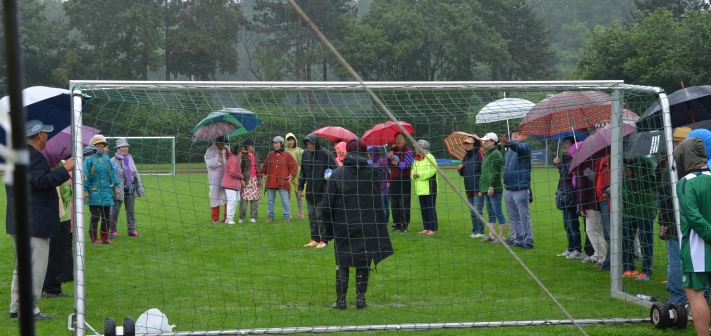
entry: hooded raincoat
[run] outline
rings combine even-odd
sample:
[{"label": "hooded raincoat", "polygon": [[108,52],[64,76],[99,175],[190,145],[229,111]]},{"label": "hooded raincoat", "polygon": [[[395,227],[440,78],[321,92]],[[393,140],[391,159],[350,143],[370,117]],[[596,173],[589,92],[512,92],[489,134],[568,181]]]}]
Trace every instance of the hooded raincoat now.
[{"label": "hooded raincoat", "polygon": [[[296,161],[297,165],[297,177],[294,178],[291,183],[293,191],[294,189],[295,191],[298,185],[299,173],[300,168],[302,164],[302,160],[304,149],[300,148],[298,140],[293,133],[288,133],[285,138],[286,140],[286,145],[285,149],[293,156]],[[288,142],[289,138],[294,138],[295,144],[293,148],[288,147]]]},{"label": "hooded raincoat", "polygon": [[91,206],[110,206],[114,205],[115,195],[121,192],[117,175],[108,155],[102,152],[98,153],[85,159],[83,165],[85,179],[84,184],[84,196],[90,198],[84,204]]},{"label": "hooded raincoat", "polygon": [[230,153],[227,146],[225,145],[222,150],[219,150],[216,144],[214,144],[208,148],[204,157],[208,172],[208,179],[210,191],[209,190],[210,207],[218,207],[226,203],[226,197],[224,189],[221,186],[224,172]]},{"label": "hooded raincoat", "polygon": [[299,181],[298,186],[298,191],[305,191],[307,198],[321,200],[326,188],[326,180],[323,175],[327,169],[336,169],[338,166],[329,151],[321,147],[319,137],[312,133],[306,136],[304,140],[304,146],[306,146],[306,140],[314,144],[314,151],[305,150],[303,154]]}]

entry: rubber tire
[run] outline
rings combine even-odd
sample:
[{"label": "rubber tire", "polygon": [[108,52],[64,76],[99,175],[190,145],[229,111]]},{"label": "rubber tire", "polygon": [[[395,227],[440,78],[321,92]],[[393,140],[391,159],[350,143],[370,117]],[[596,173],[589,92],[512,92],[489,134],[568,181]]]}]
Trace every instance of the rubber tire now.
[{"label": "rubber tire", "polygon": [[659,302],[654,302],[650,310],[650,317],[653,325],[658,329],[663,330],[667,328],[671,323],[671,321],[669,313],[669,309],[665,303]]},{"label": "rubber tire", "polygon": [[110,317],[109,317],[105,319],[104,324],[104,336],[116,336],[116,323],[114,319]]},{"label": "rubber tire", "polygon": [[670,310],[675,311],[677,317],[672,322],[671,326],[677,329],[686,329],[688,322],[688,313],[686,309],[685,305],[679,302],[671,302],[667,304]]},{"label": "rubber tire", "polygon": [[133,317],[129,316],[124,319],[123,325],[124,327],[124,336],[135,336],[135,321]]}]

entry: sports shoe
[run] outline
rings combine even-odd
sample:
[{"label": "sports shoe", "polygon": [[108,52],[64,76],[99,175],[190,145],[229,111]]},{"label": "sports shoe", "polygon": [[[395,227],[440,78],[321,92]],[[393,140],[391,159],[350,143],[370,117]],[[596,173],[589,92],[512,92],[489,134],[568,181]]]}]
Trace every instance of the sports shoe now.
[{"label": "sports shoe", "polygon": [[585,256],[582,260],[583,263],[593,262],[592,257],[590,256]]},{"label": "sports shoe", "polygon": [[18,313],[10,313],[9,316],[9,318],[13,319],[17,319],[19,315]]},{"label": "sports shoe", "polygon": [[472,238],[480,238],[484,236],[483,234],[475,233],[474,233],[469,236]]},{"label": "sports shoe", "polygon": [[243,219],[239,219],[238,222],[239,223],[241,224],[245,221]]},{"label": "sports shoe", "polygon": [[565,258],[570,259],[575,259],[582,260],[585,256],[584,254],[577,250],[576,250],[572,252]]},{"label": "sports shoe", "polygon": [[217,224],[219,222],[215,220],[212,221],[213,224]]},{"label": "sports shoe", "polygon": [[528,250],[533,249],[533,246],[524,245],[522,248],[524,250]]},{"label": "sports shoe", "polygon": [[237,224],[232,220],[231,221],[227,221],[226,224],[231,225]]},{"label": "sports shoe", "polygon": [[34,315],[34,320],[51,320],[52,318],[52,316],[43,314],[43,313],[40,312]]},{"label": "sports shoe", "polygon": [[299,214],[298,217],[298,219],[302,220],[306,219],[305,218],[304,214]]},{"label": "sports shoe", "polygon": [[285,219],[287,218],[283,219],[283,222],[290,222],[290,219]]},{"label": "sports shoe", "polygon": [[565,257],[567,258],[571,253],[570,251],[566,250],[563,253],[556,255],[560,257]]},{"label": "sports shoe", "polygon": [[646,273],[640,273],[636,278],[637,281],[649,281],[651,276]]},{"label": "sports shoe", "polygon": [[636,278],[638,275],[639,274],[635,271],[626,271],[622,274],[622,278]]},{"label": "sports shoe", "polygon": [[319,245],[319,243],[314,240],[311,240],[310,242],[304,245],[304,247],[315,247]]},{"label": "sports shoe", "polygon": [[267,219],[263,222],[267,223],[271,223],[274,222],[274,219],[270,218]]},{"label": "sports shoe", "polygon": [[119,237],[118,233],[115,231],[111,231],[109,235],[109,239],[113,239]]},{"label": "sports shoe", "polygon": [[319,249],[320,249],[324,248],[328,246],[326,242],[322,241],[315,247]]},{"label": "sports shoe", "polygon": [[128,236],[135,237],[141,237],[141,235],[134,229],[135,230],[128,231]]},{"label": "sports shoe", "polygon": [[491,236],[485,236],[487,237],[480,241],[483,242],[491,242],[495,241],[495,238]]},{"label": "sports shoe", "polygon": [[250,218],[249,222],[252,223],[256,223],[256,219],[254,218]]},{"label": "sports shoe", "polygon": [[43,291],[41,295],[43,299],[44,298],[56,298],[67,297],[71,297],[72,295],[73,294],[67,293],[57,293],[59,294],[52,293],[48,293]]},{"label": "sports shoe", "polygon": [[514,243],[513,239],[506,239],[505,242],[508,245],[514,245]]}]

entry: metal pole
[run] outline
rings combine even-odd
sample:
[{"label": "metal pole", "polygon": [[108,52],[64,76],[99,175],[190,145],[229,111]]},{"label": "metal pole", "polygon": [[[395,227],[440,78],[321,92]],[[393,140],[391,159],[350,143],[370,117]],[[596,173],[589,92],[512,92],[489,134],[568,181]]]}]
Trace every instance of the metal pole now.
[{"label": "metal pole", "polygon": [[4,29],[6,41],[6,57],[8,85],[10,99],[12,152],[14,157],[8,158],[8,164],[14,163],[13,184],[14,216],[13,220],[16,230],[15,249],[16,247],[19,294],[19,327],[21,335],[35,335],[33,309],[31,253],[29,228],[30,216],[28,207],[30,199],[29,194],[29,185],[27,177],[29,162],[29,155],[25,133],[25,123],[26,115],[23,105],[22,91],[24,86],[20,44],[19,25],[16,0],[3,0],[3,9]]},{"label": "metal pole", "polygon": [[[666,142],[665,144],[667,153],[667,162],[669,169],[670,179],[672,187],[672,196],[675,219],[676,224],[680,223],[680,216],[678,199],[676,189],[676,185],[678,181],[678,173],[676,169],[680,169],[676,165],[673,158],[674,141],[673,136],[673,129],[671,121],[670,110],[667,94],[662,92],[658,94],[663,116],[663,125]],[[680,225],[676,225],[678,237],[682,237]]]},{"label": "metal pole", "polygon": [[175,153],[176,141],[175,137],[172,137],[172,153],[171,157],[172,165],[172,175],[175,176],[176,174],[176,168]]},{"label": "metal pole", "polygon": [[610,219],[611,223],[610,227],[611,269],[610,277],[611,293],[622,292],[622,283],[621,278],[622,272],[621,261],[622,245],[621,234],[622,214],[621,210],[622,196],[622,171],[623,167],[622,162],[623,149],[622,138],[622,129],[623,125],[622,120],[622,93],[619,89],[612,92],[611,133],[610,180]]},{"label": "metal pole", "polygon": [[75,291],[76,329],[75,336],[85,336],[85,330],[86,299],[85,265],[84,218],[83,208],[84,210],[83,173],[82,122],[82,93],[80,89],[70,88],[73,96],[72,103],[73,150],[76,163],[73,173],[74,229],[75,247],[74,251],[75,261],[75,276],[74,287]]}]

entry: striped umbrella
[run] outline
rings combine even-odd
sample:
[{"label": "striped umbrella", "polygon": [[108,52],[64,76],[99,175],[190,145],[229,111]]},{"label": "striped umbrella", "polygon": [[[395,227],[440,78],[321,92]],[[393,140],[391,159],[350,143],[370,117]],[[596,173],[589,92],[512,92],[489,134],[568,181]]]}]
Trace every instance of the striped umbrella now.
[{"label": "striped umbrella", "polygon": [[444,141],[448,151],[450,154],[460,160],[462,160],[466,154],[466,150],[464,146],[464,142],[467,137],[471,137],[471,135],[467,133],[461,132],[454,132],[448,136]]},{"label": "striped umbrella", "polygon": [[213,140],[214,139],[225,136],[234,136],[240,129],[244,130],[242,134],[247,133],[244,129],[237,125],[231,122],[223,121],[214,122],[208,123],[197,128],[193,133],[192,142]]}]

